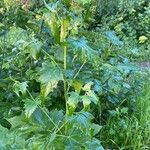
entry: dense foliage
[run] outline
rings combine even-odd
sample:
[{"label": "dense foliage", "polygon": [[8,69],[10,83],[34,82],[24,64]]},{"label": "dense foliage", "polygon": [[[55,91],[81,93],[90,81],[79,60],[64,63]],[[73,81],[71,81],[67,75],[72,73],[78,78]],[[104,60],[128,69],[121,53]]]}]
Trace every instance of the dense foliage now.
[{"label": "dense foliage", "polygon": [[149,49],[150,45],[149,40],[150,36],[150,4],[148,0],[142,0],[134,1],[126,0],[104,1],[80,0],[75,1],[65,0],[2,0],[0,3],[0,150],[75,150],[79,149],[84,150],[122,149],[129,150],[142,150],[150,148],[150,105],[149,78],[148,60],[150,55]]}]

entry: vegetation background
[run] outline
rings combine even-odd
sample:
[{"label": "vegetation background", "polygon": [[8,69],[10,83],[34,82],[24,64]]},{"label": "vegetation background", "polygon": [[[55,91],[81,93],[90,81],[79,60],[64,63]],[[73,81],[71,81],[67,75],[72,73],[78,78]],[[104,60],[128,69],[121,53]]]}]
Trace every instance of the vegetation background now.
[{"label": "vegetation background", "polygon": [[150,81],[149,77],[150,59],[150,0],[42,0],[1,0],[0,3],[0,150],[102,150],[106,149],[119,150],[150,150]]}]

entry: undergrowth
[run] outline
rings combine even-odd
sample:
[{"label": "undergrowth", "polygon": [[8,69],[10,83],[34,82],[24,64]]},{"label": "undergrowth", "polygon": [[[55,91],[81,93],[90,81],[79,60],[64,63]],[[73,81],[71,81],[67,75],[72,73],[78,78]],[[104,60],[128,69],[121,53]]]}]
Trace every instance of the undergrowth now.
[{"label": "undergrowth", "polygon": [[[149,100],[150,98],[149,85],[147,85],[149,74],[146,69],[140,67],[140,61],[148,61],[149,55],[149,3],[145,0],[134,1],[129,3],[121,0],[116,0],[112,2],[105,1],[79,0],[75,1],[65,0],[14,0],[2,0],[0,3],[0,150],[101,150],[105,149],[124,150],[139,150],[150,149],[150,135]],[[127,3],[127,7],[125,9],[123,3]],[[103,7],[98,6],[103,3]]]}]

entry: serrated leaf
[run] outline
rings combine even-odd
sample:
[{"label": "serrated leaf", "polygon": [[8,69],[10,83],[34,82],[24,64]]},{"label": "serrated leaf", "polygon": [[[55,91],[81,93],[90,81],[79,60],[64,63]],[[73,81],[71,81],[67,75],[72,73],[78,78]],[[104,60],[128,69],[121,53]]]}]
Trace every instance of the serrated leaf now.
[{"label": "serrated leaf", "polygon": [[80,96],[79,95],[79,94],[75,92],[71,92],[69,97],[67,103],[69,107],[69,114],[71,115],[74,111],[76,108],[79,101]]},{"label": "serrated leaf", "polygon": [[88,112],[79,112],[77,113],[73,116],[68,119],[68,122],[71,123],[76,126],[87,128],[89,128],[89,127],[91,123],[92,118],[93,120],[93,115]]},{"label": "serrated leaf", "polygon": [[42,67],[40,71],[40,76],[39,81],[43,84],[47,83],[51,81],[58,81],[63,80],[63,75],[61,71],[54,65],[48,62],[46,62],[42,64]]},{"label": "serrated leaf", "polygon": [[95,104],[99,103],[98,102],[98,98],[96,94],[95,95],[94,91],[90,90],[92,91],[88,91],[86,94],[90,97],[88,98]]},{"label": "serrated leaf", "polygon": [[146,39],[147,40],[149,39],[147,37],[143,35],[144,36],[140,36],[139,39],[139,43],[141,44],[145,43]]},{"label": "serrated leaf", "polygon": [[79,101],[79,94],[75,92],[71,92],[67,102],[68,105],[73,108],[77,108],[76,107]]},{"label": "serrated leaf", "polygon": [[93,86],[93,82],[88,82],[87,85],[86,83],[82,89],[85,91],[90,91],[91,89],[92,84]]},{"label": "serrated leaf", "polygon": [[89,48],[87,40],[83,37],[81,38],[77,40],[78,39],[74,39],[72,38],[71,40],[71,37],[68,41],[76,50],[76,51],[80,53],[80,54],[83,59],[87,59],[91,61],[95,61],[93,62],[97,61],[99,54],[98,56],[98,51],[94,50],[90,47]]},{"label": "serrated leaf", "polygon": [[25,94],[27,90],[28,84],[27,83],[29,82],[26,81],[21,83],[20,82],[16,82],[13,86],[14,88],[14,92],[19,96],[20,96],[19,92],[22,92],[20,93]]},{"label": "serrated leaf", "polygon": [[[59,26],[60,24],[57,18],[58,17],[54,17],[56,16],[52,13],[45,13],[44,16],[46,22],[50,30],[52,35],[53,35],[54,38],[57,43],[60,43],[60,27]],[[54,9],[51,9],[52,12],[53,10],[56,11]],[[50,8],[48,5],[47,6]]]},{"label": "serrated leaf", "polygon": [[95,139],[90,140],[92,141],[87,141],[86,144],[86,149],[89,150],[104,150],[104,149],[101,144],[99,140]]},{"label": "serrated leaf", "polygon": [[57,88],[58,81],[52,81],[50,82],[49,82],[46,84],[41,85],[41,94],[45,97],[51,92],[52,92],[54,88]]},{"label": "serrated leaf", "polygon": [[26,99],[24,100],[23,100],[25,104],[24,105],[25,110],[25,114],[29,119],[32,114],[36,109],[38,107],[39,101],[34,101],[30,99]]},{"label": "serrated leaf", "polygon": [[69,23],[69,19],[66,18],[62,20],[61,25],[61,29],[60,38],[60,42],[64,42],[66,37],[68,33],[67,29],[68,30]]},{"label": "serrated leaf", "polygon": [[24,118],[23,117],[25,116],[17,116],[13,117],[9,119],[6,119],[11,123],[11,127],[12,129],[18,127],[16,126],[21,126],[23,123],[22,119],[23,121]]},{"label": "serrated leaf", "polygon": [[41,49],[42,45],[42,43],[38,41],[33,41],[28,47],[30,51],[31,56],[35,59],[38,59]]},{"label": "serrated leaf", "polygon": [[42,64],[42,67],[39,74],[40,74],[39,81],[40,81],[42,85],[41,86],[41,93],[44,98],[52,91],[53,91],[53,89],[57,87],[57,83],[61,80],[63,80],[63,75],[61,71],[54,65],[50,63],[46,62]]},{"label": "serrated leaf", "polygon": [[90,100],[89,96],[85,95],[83,97],[82,95],[82,100],[84,108],[85,109],[91,104],[91,100]]},{"label": "serrated leaf", "polygon": [[94,124],[93,122],[92,127],[94,131],[94,133],[93,131],[94,136],[99,133],[99,132],[102,128],[103,127],[97,124]]},{"label": "serrated leaf", "polygon": [[82,83],[76,80],[73,81],[73,86],[76,92],[80,93],[80,92],[82,88],[83,83],[82,85]]}]

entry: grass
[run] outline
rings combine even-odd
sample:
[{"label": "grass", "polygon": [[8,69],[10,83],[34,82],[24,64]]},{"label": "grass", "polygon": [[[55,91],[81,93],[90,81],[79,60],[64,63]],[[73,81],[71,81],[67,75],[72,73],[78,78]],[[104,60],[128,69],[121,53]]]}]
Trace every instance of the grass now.
[{"label": "grass", "polygon": [[[106,124],[103,129],[101,133],[101,137],[104,142],[103,143],[108,149],[119,150],[149,150],[150,148],[150,87],[148,84],[144,89],[140,97],[138,97],[135,103],[132,114],[128,112],[125,108],[118,108],[112,113],[111,111],[111,114],[109,118],[106,122]],[[127,111],[122,111],[125,110]]]}]

